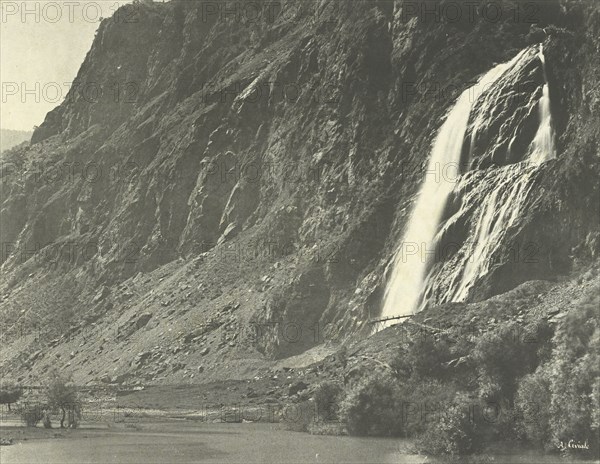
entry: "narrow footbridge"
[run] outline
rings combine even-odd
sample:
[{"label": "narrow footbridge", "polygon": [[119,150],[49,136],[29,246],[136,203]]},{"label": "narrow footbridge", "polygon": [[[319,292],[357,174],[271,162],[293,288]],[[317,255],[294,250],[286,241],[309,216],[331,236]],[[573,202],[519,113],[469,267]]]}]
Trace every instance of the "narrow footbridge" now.
[{"label": "narrow footbridge", "polygon": [[412,313],[411,315],[391,316],[379,319],[372,319],[367,322],[370,324],[376,324],[386,322],[392,320],[396,320],[408,318],[412,317]]}]

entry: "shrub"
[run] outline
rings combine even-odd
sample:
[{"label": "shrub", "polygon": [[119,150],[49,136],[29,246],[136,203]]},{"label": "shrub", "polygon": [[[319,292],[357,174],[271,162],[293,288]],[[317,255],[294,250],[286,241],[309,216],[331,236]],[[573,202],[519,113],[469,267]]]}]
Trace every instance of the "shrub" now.
[{"label": "shrub", "polygon": [[412,374],[422,377],[438,378],[443,377],[445,373],[441,366],[452,359],[452,353],[448,341],[429,334],[420,334],[414,337],[409,347],[408,355],[407,359],[410,364]]},{"label": "shrub", "polygon": [[374,377],[364,379],[355,386],[348,394],[341,406],[341,416],[350,435],[395,436],[401,435],[402,431],[401,395],[397,381],[387,374],[381,374]]},{"label": "shrub", "polygon": [[341,367],[345,369],[347,367],[349,355],[348,353],[348,349],[346,345],[345,345],[340,348],[336,354],[336,357],[338,361],[341,365]]},{"label": "shrub", "polygon": [[343,390],[342,386],[334,382],[327,381],[318,385],[314,391],[313,398],[316,410],[317,419],[327,422],[328,421],[337,421],[339,418],[339,411],[340,403],[343,394]]},{"label": "shrub", "polygon": [[360,380],[350,389],[345,398],[341,401],[340,418],[345,425],[348,433],[352,435],[397,436],[416,436],[425,431],[428,421],[454,399],[456,391],[454,384],[450,382],[443,382],[439,380],[423,378],[419,376],[403,380],[397,378],[387,371]]},{"label": "shrub", "polygon": [[342,427],[339,418],[339,412],[340,402],[344,393],[343,388],[338,383],[327,381],[318,385],[312,395],[311,401],[305,401],[300,403],[289,405],[282,411],[281,418],[287,430],[307,432],[314,434],[329,434],[338,435],[342,434]]},{"label": "shrub", "polygon": [[24,424],[28,427],[36,427],[37,425],[43,418],[45,413],[44,409],[41,405],[37,404],[25,404],[21,406],[19,412],[20,416]]},{"label": "shrub", "polygon": [[316,420],[315,406],[309,401],[305,401],[303,402],[290,405],[283,409],[281,416],[281,420],[284,424],[286,430],[301,432],[309,432],[312,425]]},{"label": "shrub", "polygon": [[436,420],[428,423],[425,431],[417,440],[416,445],[419,450],[425,453],[433,455],[448,455],[455,456],[467,454],[473,451],[479,442],[476,432],[475,425],[469,414],[471,403],[466,395],[458,394],[452,403],[446,404],[444,409],[439,415]]},{"label": "shrub", "polygon": [[595,381],[592,390],[592,394],[591,396],[593,408],[592,411],[592,422],[591,426],[593,430],[600,430],[600,376]]},{"label": "shrub", "polygon": [[341,403],[345,394],[343,388],[340,384],[331,381],[327,381],[318,385],[314,391],[312,397],[312,403],[313,409],[311,419],[307,424],[307,429],[310,433],[322,435],[324,434],[335,435],[339,435],[343,434],[343,426],[339,412]]},{"label": "shrub", "polygon": [[551,393],[550,420],[553,442],[567,442],[572,439],[582,442],[588,441],[591,451],[597,452],[599,446],[597,413],[598,405],[598,379],[600,375],[600,324],[597,312],[600,296],[594,293],[580,300],[577,306],[564,317],[558,325],[554,340],[554,348],[548,368],[548,379]]},{"label": "shrub", "polygon": [[401,407],[403,434],[407,436],[416,436],[424,432],[428,423],[444,406],[453,401],[457,390],[451,382],[443,383],[437,380],[417,379],[412,379],[399,387]]},{"label": "shrub", "polygon": [[534,371],[540,360],[539,356],[548,342],[551,334],[546,323],[537,321],[524,328],[516,322],[509,322],[489,332],[485,333],[477,339],[471,357],[477,368],[479,375],[480,397],[489,400],[507,400],[511,403],[516,393],[519,378]]},{"label": "shrub", "polygon": [[550,385],[547,372],[541,367],[535,373],[527,375],[520,381],[515,401],[515,409],[517,413],[517,423],[518,431],[527,438],[530,442],[542,445],[548,442],[550,438],[550,404],[551,400]]},{"label": "shrub", "polygon": [[44,415],[43,420],[43,424],[44,428],[48,429],[52,428],[52,425],[50,415],[46,412]]},{"label": "shrub", "polygon": [[553,347],[550,360],[538,368],[533,374],[524,376],[519,383],[515,401],[519,429],[529,441],[554,448],[560,442],[567,444],[570,440],[582,443],[588,442],[590,449],[583,451],[565,449],[569,454],[578,453],[592,455],[599,451],[598,432],[600,425],[599,407],[600,395],[600,331],[597,310],[599,298],[595,291],[582,297],[576,305],[559,323],[552,341]]}]

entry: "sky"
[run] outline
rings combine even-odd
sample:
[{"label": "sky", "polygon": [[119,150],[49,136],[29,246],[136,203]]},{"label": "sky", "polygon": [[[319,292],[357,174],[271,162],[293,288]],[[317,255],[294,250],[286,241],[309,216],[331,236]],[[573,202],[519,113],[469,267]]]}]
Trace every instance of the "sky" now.
[{"label": "sky", "polygon": [[0,0],[0,75],[1,89],[0,112],[0,128],[31,131],[34,125],[40,125],[49,111],[58,106],[67,94],[70,84],[76,76],[80,66],[90,48],[101,17],[110,17],[119,6],[132,0],[63,1],[41,0]]}]

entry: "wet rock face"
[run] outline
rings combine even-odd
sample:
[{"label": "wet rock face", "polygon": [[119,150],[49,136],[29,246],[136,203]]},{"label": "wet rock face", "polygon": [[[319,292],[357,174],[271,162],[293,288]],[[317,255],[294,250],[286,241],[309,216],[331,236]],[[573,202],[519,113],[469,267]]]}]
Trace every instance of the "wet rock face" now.
[{"label": "wet rock face", "polygon": [[[478,83],[468,91],[474,101],[464,139],[459,174],[454,177],[455,185],[440,225],[439,239],[435,247],[435,255],[424,298],[431,304],[465,300],[476,295],[489,295],[512,288],[528,274],[540,278],[545,278],[552,252],[540,253],[540,244],[547,245],[543,235],[528,237],[520,231],[535,213],[535,202],[539,176],[538,165],[531,160],[535,138],[542,123],[539,110],[546,79],[545,59],[542,45],[530,47],[521,52],[506,71],[491,85]],[[548,158],[554,158],[554,140],[543,151]]]},{"label": "wet rock face", "polygon": [[[243,302],[244,320],[301,322],[304,336],[290,344],[273,330],[251,346],[266,357],[294,355],[322,341],[308,330],[317,323],[344,337],[358,332],[369,317],[375,316],[385,280],[384,272],[402,236],[438,128],[458,95],[443,89],[465,89],[483,73],[531,45],[521,65],[488,94],[490,104],[477,107],[483,123],[470,125],[464,155],[471,173],[460,192],[474,192],[466,202],[460,194],[450,203],[447,218],[459,213],[447,232],[448,240],[465,242],[473,231],[473,220],[495,181],[493,170],[521,161],[537,127],[537,107],[543,78],[536,47],[544,33],[550,89],[557,122],[558,159],[532,179],[532,195],[514,226],[502,237],[504,250],[520,239],[541,240],[550,229],[556,242],[572,223],[580,230],[550,254],[554,267],[541,260],[534,269],[549,275],[567,268],[570,248],[585,240],[597,222],[597,202],[588,192],[598,192],[598,72],[591,64],[598,48],[598,8],[567,0],[545,5],[532,33],[531,24],[512,20],[426,20],[410,9],[419,2],[341,1],[284,2],[293,12],[268,21],[249,22],[202,14],[203,2],[184,1],[128,6],[138,19],[131,23],[104,20],[77,78],[81,83],[35,132],[32,147],[7,151],[1,159],[15,168],[1,172],[0,235],[17,250],[2,252],[1,311],[6,321],[18,320],[18,308],[32,308],[40,321],[52,320],[58,309],[85,320],[80,308],[90,308],[98,327],[114,322],[117,311],[156,315],[128,337],[145,337],[136,353],[148,351],[164,329],[154,328],[161,310],[191,333],[186,313],[211,318],[233,293]],[[529,267],[519,262],[507,268],[501,258],[486,279],[473,287],[474,299],[530,278]],[[111,301],[114,287],[142,272],[151,283],[125,301]],[[156,286],[177,288],[184,275],[191,288],[165,308],[151,291]],[[449,282],[461,255],[459,251],[444,259],[443,282]],[[33,256],[51,244],[63,251],[48,261]],[[92,101],[86,90],[92,82],[108,89]],[[259,282],[265,274],[276,276],[272,282]]]},{"label": "wet rock face", "polygon": [[492,166],[503,166],[521,161],[526,158],[528,149],[535,135],[539,125],[538,102],[542,95],[542,88],[545,83],[544,74],[537,47],[530,47],[514,68],[508,72],[481,95],[472,111],[471,122],[465,136],[466,140],[463,157],[466,169],[485,169]]}]

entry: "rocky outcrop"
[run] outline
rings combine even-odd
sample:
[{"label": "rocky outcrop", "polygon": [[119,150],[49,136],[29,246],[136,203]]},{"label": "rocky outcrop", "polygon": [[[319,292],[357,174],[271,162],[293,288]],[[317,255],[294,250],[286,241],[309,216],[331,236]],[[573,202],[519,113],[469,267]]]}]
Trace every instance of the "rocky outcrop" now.
[{"label": "rocky outcrop", "polygon": [[[535,47],[543,39],[557,135],[557,159],[540,170],[522,216],[503,237],[502,251],[522,242],[556,243],[532,266],[519,261],[509,265],[503,257],[473,289],[470,298],[481,299],[533,278],[550,278],[567,271],[577,260],[590,259],[588,237],[598,230],[598,182],[598,76],[592,62],[598,51],[598,6],[565,0],[540,3],[534,23],[508,18],[492,22],[479,15],[458,21],[434,20],[419,13],[420,2],[389,1],[323,2],[284,2],[284,12],[267,21],[203,14],[202,2],[143,3],[122,7],[139,19],[131,24],[105,18],[76,79],[80,84],[33,134],[32,145],[3,153],[2,162],[14,166],[1,179],[0,231],[4,245],[0,286],[3,332],[14,341],[20,325],[45,331],[44,340],[59,339],[71,353],[75,343],[93,359],[76,356],[70,366],[86,381],[101,377],[104,366],[119,358],[117,369],[127,370],[139,353],[158,353],[143,363],[172,362],[174,379],[208,378],[235,371],[240,377],[255,361],[296,355],[323,341],[336,342],[364,330],[369,317],[376,317],[389,263],[405,227],[412,199],[422,180],[433,137],[458,93],[490,68],[532,45],[531,58],[498,89],[497,106],[482,109],[489,121],[476,132],[471,167],[474,171],[464,189],[480,188],[452,230],[453,241],[470,233],[470,219],[493,181],[487,168],[515,164],[531,139],[542,78]],[[327,329],[318,337],[306,330],[289,344],[277,329],[266,330],[261,338],[229,336],[227,325],[294,323]],[[6,350],[2,368],[19,370],[19,354],[36,342],[33,336]],[[201,323],[206,332],[188,348],[159,358],[167,346],[196,331]],[[154,368],[139,373],[160,382],[163,374]],[[93,98],[86,92],[94,82],[106,90]],[[128,321],[132,324],[119,336],[113,328]],[[143,327],[135,326],[142,314],[153,314]],[[487,149],[491,139],[499,140],[497,148]],[[508,12],[515,2],[499,2]],[[74,326],[80,331],[61,339]]]},{"label": "rocky outcrop", "polygon": [[471,118],[471,122],[465,137],[468,141],[463,148],[465,171],[471,169],[485,169],[491,166],[502,166],[522,161],[527,158],[529,148],[539,126],[538,103],[542,95],[542,88],[545,83],[543,65],[538,54],[537,47],[531,46],[516,65],[507,72],[492,86],[484,91],[473,110],[476,116]]}]

